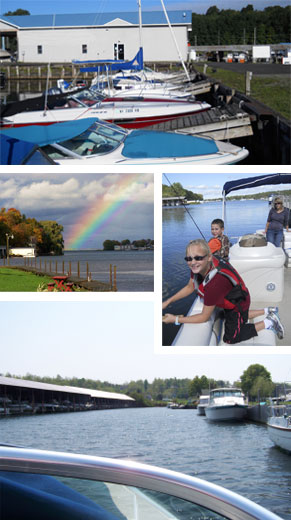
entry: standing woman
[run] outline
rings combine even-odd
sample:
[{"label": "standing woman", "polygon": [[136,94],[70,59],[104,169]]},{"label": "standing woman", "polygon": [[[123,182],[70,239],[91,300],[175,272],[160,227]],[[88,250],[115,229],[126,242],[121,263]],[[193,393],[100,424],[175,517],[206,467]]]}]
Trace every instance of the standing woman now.
[{"label": "standing woman", "polygon": [[270,209],[265,229],[267,241],[273,243],[276,247],[280,247],[283,237],[283,230],[285,226],[287,231],[289,231],[289,212],[287,208],[284,208],[282,199],[280,197],[276,197],[274,203],[274,208]]}]

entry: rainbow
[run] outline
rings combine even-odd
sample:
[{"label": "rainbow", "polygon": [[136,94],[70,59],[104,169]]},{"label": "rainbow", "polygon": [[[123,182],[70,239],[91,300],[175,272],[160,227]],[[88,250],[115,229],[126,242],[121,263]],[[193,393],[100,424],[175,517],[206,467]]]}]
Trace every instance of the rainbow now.
[{"label": "rainbow", "polygon": [[92,204],[81,216],[72,228],[69,235],[66,238],[66,249],[79,249],[83,247],[90,238],[99,232],[113,221],[117,216],[125,211],[134,201],[134,197],[125,196],[127,189],[132,185],[137,182],[137,174],[120,174],[120,177],[114,185],[114,196],[108,199],[105,194],[102,198],[97,197]]}]

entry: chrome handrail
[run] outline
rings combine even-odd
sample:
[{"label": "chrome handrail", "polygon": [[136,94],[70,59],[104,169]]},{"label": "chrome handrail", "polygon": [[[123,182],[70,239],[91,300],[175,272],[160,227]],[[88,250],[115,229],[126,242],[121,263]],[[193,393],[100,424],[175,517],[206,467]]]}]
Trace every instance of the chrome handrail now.
[{"label": "chrome handrail", "polygon": [[39,474],[93,480],[131,486],[163,493],[180,498],[209,509],[231,520],[281,520],[278,516],[249,500],[235,493],[217,485],[181,473],[136,462],[76,454],[0,446],[0,471],[6,471]]}]

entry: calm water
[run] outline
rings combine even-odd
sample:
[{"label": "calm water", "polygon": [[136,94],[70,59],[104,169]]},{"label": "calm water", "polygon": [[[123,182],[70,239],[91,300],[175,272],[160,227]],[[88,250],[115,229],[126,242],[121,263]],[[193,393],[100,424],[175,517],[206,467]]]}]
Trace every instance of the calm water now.
[{"label": "calm water", "polygon": [[[203,238],[186,210],[182,207],[163,208],[163,300],[172,295],[189,282],[189,269],[184,259],[186,246],[191,239]],[[233,244],[238,237],[247,233],[253,233],[260,228],[264,230],[269,210],[268,201],[252,200],[242,200],[240,201],[228,201],[226,209],[226,233]],[[222,202],[210,202],[204,204],[187,207],[190,213],[207,241],[211,238],[210,228],[212,219],[221,218],[222,212]],[[193,299],[193,295],[171,305],[167,308],[172,314],[187,314]],[[171,345],[178,328],[174,325],[165,325],[163,329],[163,345]]]},{"label": "calm water", "polygon": [[[154,255],[153,251],[76,251],[72,252],[67,252],[62,256],[47,257],[43,256],[37,258],[37,266],[41,257],[42,267],[44,270],[44,262],[47,261],[47,269],[49,269],[49,261],[53,271],[55,268],[55,262],[57,262],[58,273],[62,273],[62,262],[65,261],[65,274],[68,270],[70,260],[72,263],[72,274],[77,274],[77,262],[80,261],[80,277],[87,278],[86,271],[88,262],[93,281],[98,280],[102,282],[109,283],[109,266],[111,264],[117,268],[117,287],[118,291],[154,291]],[[24,261],[23,258],[13,258],[9,260],[11,265],[23,265]],[[3,259],[0,263],[3,264]]]},{"label": "calm water", "polygon": [[165,408],[135,409],[96,411],[78,413],[24,417],[2,418],[0,425],[0,442],[31,447],[135,460],[183,472],[215,483],[246,496],[287,520],[291,518],[290,494],[291,490],[291,457],[274,447],[268,436],[266,426],[249,423],[235,424],[217,424],[209,422],[205,417],[197,416],[197,410],[172,410]]}]

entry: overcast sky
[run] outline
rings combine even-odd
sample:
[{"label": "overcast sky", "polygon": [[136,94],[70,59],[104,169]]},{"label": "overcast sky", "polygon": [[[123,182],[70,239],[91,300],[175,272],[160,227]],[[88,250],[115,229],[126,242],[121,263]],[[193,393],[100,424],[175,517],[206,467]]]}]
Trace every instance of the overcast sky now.
[{"label": "overcast sky", "polygon": [[69,238],[76,238],[80,232],[84,234],[80,248],[102,248],[103,241],[107,239],[121,240],[126,239],[132,240],[144,238],[154,238],[153,183],[153,175],[149,174],[52,174],[29,174],[0,174],[0,207],[9,208],[14,207],[27,217],[34,218],[38,220],[55,220],[64,227],[65,249],[67,245],[75,249],[79,247],[68,241]]},{"label": "overcast sky", "polygon": [[[27,10],[32,14],[49,14],[72,13],[95,13],[112,12],[133,11],[137,11],[137,0],[106,0],[82,0],[82,3],[78,0],[52,0],[49,2],[45,2],[38,0],[25,0],[21,2],[17,0],[1,0],[1,14],[21,8]],[[231,9],[240,10],[250,4],[256,9],[261,10],[269,6],[276,5],[285,6],[289,5],[289,0],[253,0],[255,1],[243,0],[196,0],[192,1],[188,0],[163,0],[167,10],[190,10],[196,13],[205,13],[209,7],[215,5],[220,9]],[[162,6],[160,0],[141,0],[142,10],[161,10]]]},{"label": "overcast sky", "polygon": [[[184,188],[203,195],[204,199],[222,198],[223,185],[227,182],[233,180],[257,176],[265,174],[265,172],[253,172],[251,173],[245,169],[244,169],[237,173],[230,172],[226,173],[176,173],[163,174],[163,184],[169,186],[169,183],[180,182]],[[291,184],[281,184],[279,185],[267,185],[245,190],[241,190],[231,193],[230,196],[241,195],[249,195],[257,193],[275,191],[276,193],[281,190],[291,190]],[[277,171],[268,171],[267,174],[280,173]]]},{"label": "overcast sky", "polygon": [[272,355],[257,355],[237,353],[237,348],[232,347],[233,354],[191,355],[169,354],[166,347],[164,355],[155,353],[154,348],[154,307],[151,301],[136,301],[74,301],[58,302],[36,301],[0,302],[1,338],[1,372],[24,376],[28,373],[44,376],[73,376],[97,379],[114,383],[121,383],[141,379],[166,378],[170,377],[187,378],[204,375],[211,378],[228,380],[232,382],[238,379],[250,364],[258,363],[264,365],[270,372],[275,382],[291,381],[291,355],[279,355],[279,349]]}]

